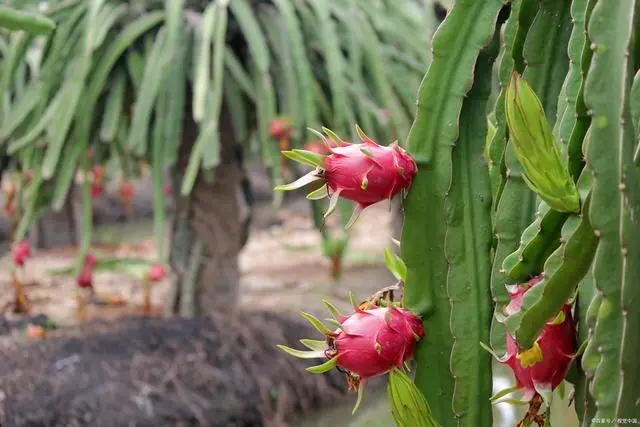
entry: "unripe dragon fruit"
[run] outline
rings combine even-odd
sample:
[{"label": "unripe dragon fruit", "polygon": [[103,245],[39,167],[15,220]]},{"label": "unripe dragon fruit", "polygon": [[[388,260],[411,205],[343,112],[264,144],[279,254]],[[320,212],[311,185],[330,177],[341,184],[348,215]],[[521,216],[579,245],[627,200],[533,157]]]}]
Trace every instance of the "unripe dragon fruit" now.
[{"label": "unripe dragon fruit", "polygon": [[31,250],[29,242],[26,239],[16,244],[12,252],[12,258],[15,264],[20,266],[24,265],[25,261],[31,254]]},{"label": "unripe dragon fruit", "polygon": [[354,413],[361,402],[365,382],[369,379],[387,373],[393,369],[403,367],[404,363],[414,357],[417,342],[425,335],[421,319],[411,312],[394,306],[361,309],[357,307],[355,312],[347,316],[339,316],[335,307],[325,302],[331,308],[339,325],[338,329],[331,331],[310,314],[302,313],[325,337],[325,341],[300,340],[311,351],[300,351],[282,345],[278,347],[294,356],[302,358],[328,358],[329,360],[320,365],[307,368],[307,371],[314,373],[323,373],[337,366],[346,372],[350,390],[358,392],[358,400],[354,409]]},{"label": "unripe dragon fruit", "polygon": [[[576,354],[576,329],[572,316],[570,304],[565,304],[557,316],[546,324],[532,349],[519,353],[517,344],[510,332],[506,333],[507,354],[499,360],[511,367],[517,382],[516,387],[524,390],[523,401],[528,401],[537,393],[544,397],[549,395],[563,380]],[[542,281],[542,276],[531,279],[525,286],[516,286],[510,290],[510,302],[505,311],[508,316],[520,311],[524,296],[527,292]]]},{"label": "unripe dragon fruit", "polygon": [[335,210],[339,196],[357,203],[352,216],[345,228],[349,228],[357,219],[362,210],[371,205],[386,199],[390,199],[401,191],[409,188],[417,172],[417,166],[413,158],[395,142],[388,146],[381,146],[369,138],[356,124],[356,130],[362,142],[361,144],[353,144],[345,142],[329,129],[323,128],[324,132],[334,141],[337,147],[331,147],[326,137],[318,133],[326,144],[329,154],[325,155],[310,151],[300,150],[283,151],[283,155],[297,161],[317,167],[316,169],[290,184],[276,187],[276,189],[285,191],[297,189],[315,181],[321,180],[326,184],[306,196],[314,201],[331,194],[329,208],[325,214],[325,218]]}]

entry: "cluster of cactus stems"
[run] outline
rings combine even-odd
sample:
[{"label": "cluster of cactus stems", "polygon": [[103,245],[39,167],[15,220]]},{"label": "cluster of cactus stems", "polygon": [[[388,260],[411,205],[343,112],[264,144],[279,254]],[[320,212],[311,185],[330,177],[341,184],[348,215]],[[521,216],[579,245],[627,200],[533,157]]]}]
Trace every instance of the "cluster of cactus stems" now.
[{"label": "cluster of cactus stems", "polygon": [[[529,406],[518,426],[550,425],[550,403],[566,380],[575,386],[571,400],[582,426],[604,421],[616,425],[640,423],[640,372],[636,358],[640,348],[640,165],[640,24],[640,4],[633,0],[486,0],[457,0],[433,38],[433,59],[419,90],[416,117],[405,145],[419,169],[404,201],[405,219],[401,244],[403,308],[422,318],[425,334],[416,347],[415,384],[428,403],[430,417],[443,426],[492,426],[492,403],[504,402]],[[513,368],[515,385],[492,396],[492,356]],[[322,171],[324,163],[311,152],[285,152],[290,158],[316,165]],[[325,176],[317,172],[282,190],[296,187]],[[415,422],[407,424],[393,412],[398,425],[432,425]]]}]

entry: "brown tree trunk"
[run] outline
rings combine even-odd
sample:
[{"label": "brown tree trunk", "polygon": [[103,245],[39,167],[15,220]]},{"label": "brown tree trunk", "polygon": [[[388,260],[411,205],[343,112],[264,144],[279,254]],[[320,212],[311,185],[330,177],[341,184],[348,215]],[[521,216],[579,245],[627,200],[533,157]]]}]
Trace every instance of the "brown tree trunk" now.
[{"label": "brown tree trunk", "polygon": [[75,186],[72,186],[69,191],[63,207],[58,212],[51,209],[47,210],[36,222],[29,231],[29,240],[32,247],[42,249],[49,249],[57,246],[78,245],[80,237],[78,231],[81,230],[81,211],[80,200],[74,196],[76,192]]},{"label": "brown tree trunk", "polygon": [[242,208],[239,196],[242,171],[236,156],[238,144],[234,136],[228,111],[224,107],[220,120],[220,164],[213,170],[212,177],[206,177],[204,173],[200,172],[189,197],[181,197],[179,193],[183,175],[195,140],[198,134],[198,127],[193,121],[190,113],[186,114],[182,143],[180,148],[174,188],[176,203],[172,226],[170,262],[173,271],[172,288],[166,308],[166,314],[178,314],[183,316],[206,315],[216,312],[230,313],[237,305],[239,294],[239,276],[238,255],[241,248],[242,232],[241,222]]}]

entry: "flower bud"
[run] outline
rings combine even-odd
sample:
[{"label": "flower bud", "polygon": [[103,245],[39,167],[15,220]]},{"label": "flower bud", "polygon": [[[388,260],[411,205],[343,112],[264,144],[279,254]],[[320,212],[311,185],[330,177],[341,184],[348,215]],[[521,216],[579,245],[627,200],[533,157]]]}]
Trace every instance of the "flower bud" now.
[{"label": "flower bud", "polygon": [[540,101],[533,90],[521,76],[514,72],[506,90],[505,103],[506,115],[510,133],[510,139],[517,158],[524,170],[525,181],[531,190],[538,194],[552,209],[561,212],[572,212],[576,213],[580,211],[580,198],[574,182],[571,177],[566,166],[561,159],[560,151],[556,142]]}]

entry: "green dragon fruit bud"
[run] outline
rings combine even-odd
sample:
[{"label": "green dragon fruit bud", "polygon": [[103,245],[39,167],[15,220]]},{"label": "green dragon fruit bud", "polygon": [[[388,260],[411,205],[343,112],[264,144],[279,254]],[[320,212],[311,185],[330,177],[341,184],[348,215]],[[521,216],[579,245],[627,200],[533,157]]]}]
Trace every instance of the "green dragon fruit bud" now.
[{"label": "green dragon fruit bud", "polygon": [[542,104],[531,87],[518,73],[514,72],[511,80],[507,87],[505,99],[506,115],[511,139],[517,159],[524,168],[524,177],[529,188],[536,193],[553,209],[560,212],[580,212],[580,198],[574,183],[570,176],[566,165],[562,162],[560,151],[545,116]]}]

